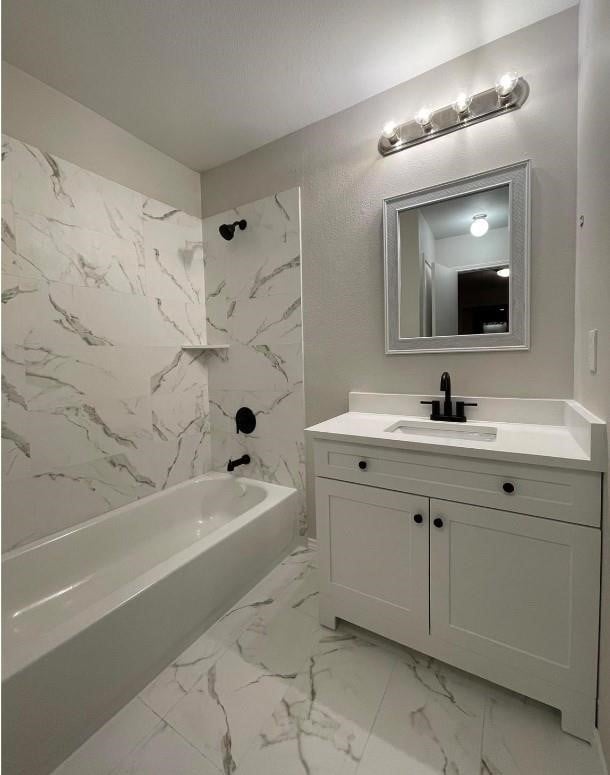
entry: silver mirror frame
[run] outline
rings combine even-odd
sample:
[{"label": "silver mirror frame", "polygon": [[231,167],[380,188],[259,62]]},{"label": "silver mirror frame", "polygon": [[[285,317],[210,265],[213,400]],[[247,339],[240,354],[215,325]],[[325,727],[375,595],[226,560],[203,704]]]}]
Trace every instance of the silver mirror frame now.
[{"label": "silver mirror frame", "polygon": [[[530,320],[530,159],[517,163],[410,193],[383,199],[384,268],[385,282],[385,351],[387,355],[414,353],[509,350],[529,350]],[[398,218],[402,211],[500,186],[509,185],[509,216],[511,269],[509,281],[510,331],[502,333],[401,338],[399,331],[400,272],[399,267],[400,252]]]}]

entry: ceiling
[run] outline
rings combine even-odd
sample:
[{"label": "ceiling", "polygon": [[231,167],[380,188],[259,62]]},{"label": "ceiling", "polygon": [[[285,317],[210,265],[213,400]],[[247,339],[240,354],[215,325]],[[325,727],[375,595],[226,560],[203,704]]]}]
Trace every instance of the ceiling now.
[{"label": "ceiling", "polygon": [[490,229],[508,227],[509,201],[509,186],[507,184],[497,188],[458,197],[437,203],[420,207],[420,211],[430,227],[436,240],[459,235],[468,234],[473,216],[480,213],[486,214]]},{"label": "ceiling", "polygon": [[576,4],[574,0],[350,0],[2,0],[2,36],[4,59],[90,108],[160,150],[196,170],[208,169],[339,111],[481,45]]}]

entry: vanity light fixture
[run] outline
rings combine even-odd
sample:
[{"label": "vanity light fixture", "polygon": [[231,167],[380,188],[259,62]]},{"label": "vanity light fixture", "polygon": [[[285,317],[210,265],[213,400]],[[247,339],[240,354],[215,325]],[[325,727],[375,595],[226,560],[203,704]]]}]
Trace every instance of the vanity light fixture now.
[{"label": "vanity light fixture", "polygon": [[430,132],[432,128],[432,120],[431,122],[432,111],[429,107],[424,106],[416,113],[414,119],[417,124],[421,127],[422,131],[426,132]]},{"label": "vanity light fixture", "polygon": [[382,133],[384,138],[392,145],[393,145],[399,141],[398,124],[394,121],[389,121],[383,126]]},{"label": "vanity light fixture", "polygon": [[461,120],[467,118],[470,111],[470,106],[472,102],[472,96],[463,91],[461,91],[457,96],[453,106],[453,108]]},{"label": "vanity light fixture", "polygon": [[487,214],[485,213],[474,214],[470,228],[471,235],[475,237],[480,237],[484,236],[487,232],[489,228],[489,224],[487,220]]},{"label": "vanity light fixture", "polygon": [[510,275],[510,269],[509,267],[505,267],[500,269],[496,270],[497,275],[500,277],[504,278],[508,278]]},{"label": "vanity light fixture", "polygon": [[502,104],[507,101],[510,101],[511,96],[519,80],[519,77],[517,73],[510,71],[501,75],[496,81],[495,88],[499,99]]},{"label": "vanity light fixture", "polygon": [[389,122],[384,127],[378,143],[378,149],[381,155],[386,156],[488,119],[519,109],[526,101],[529,95],[529,86],[526,80],[515,72],[509,71],[499,76],[494,86],[478,93],[470,94],[465,90],[460,92],[453,103],[437,109],[422,107],[416,114],[413,119],[400,124]]}]

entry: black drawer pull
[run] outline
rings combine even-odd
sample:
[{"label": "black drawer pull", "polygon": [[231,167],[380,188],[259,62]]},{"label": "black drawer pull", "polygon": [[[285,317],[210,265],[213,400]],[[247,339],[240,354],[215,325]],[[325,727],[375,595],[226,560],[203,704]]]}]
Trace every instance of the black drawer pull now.
[{"label": "black drawer pull", "polygon": [[503,491],[508,494],[512,494],[514,492],[515,488],[514,484],[511,482],[504,482],[502,486]]},{"label": "black drawer pull", "polygon": [[415,523],[420,524],[423,522],[423,517],[422,515],[418,513],[419,514],[415,514],[413,518],[415,522]]},{"label": "black drawer pull", "polygon": [[359,461],[358,465],[361,470],[366,470],[367,468],[367,462],[363,460]]},{"label": "black drawer pull", "polygon": [[434,526],[438,528],[442,528],[444,523],[442,518],[440,517],[436,517],[433,521]]}]

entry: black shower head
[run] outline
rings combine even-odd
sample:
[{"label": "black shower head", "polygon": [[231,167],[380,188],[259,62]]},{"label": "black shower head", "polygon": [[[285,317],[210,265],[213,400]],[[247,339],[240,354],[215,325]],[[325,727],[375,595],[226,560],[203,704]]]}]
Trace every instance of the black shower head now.
[{"label": "black shower head", "polygon": [[242,219],[234,222],[233,224],[224,224],[219,227],[219,233],[225,240],[229,241],[233,239],[235,232],[236,227],[239,227],[240,230],[245,230],[247,224],[246,220]]}]

